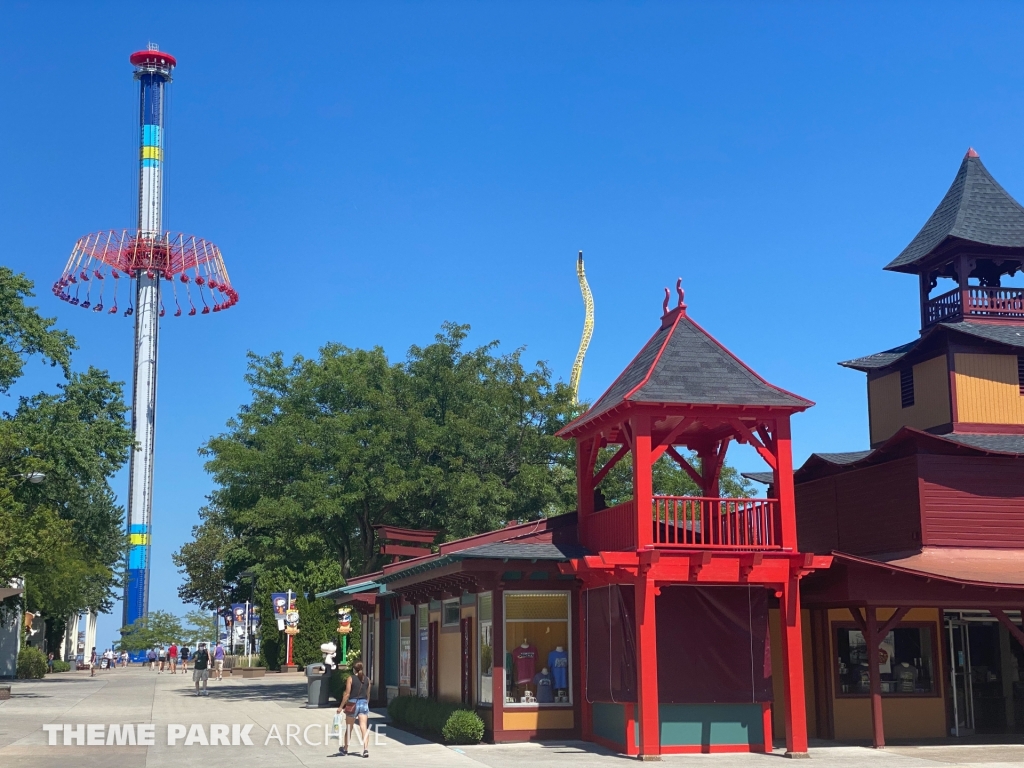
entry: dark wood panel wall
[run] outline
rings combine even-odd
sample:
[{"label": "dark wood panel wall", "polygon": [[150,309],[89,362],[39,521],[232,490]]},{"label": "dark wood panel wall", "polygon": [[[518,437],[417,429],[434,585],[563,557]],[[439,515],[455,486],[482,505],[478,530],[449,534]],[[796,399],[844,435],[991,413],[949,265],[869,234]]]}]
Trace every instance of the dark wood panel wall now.
[{"label": "dark wood panel wall", "polygon": [[1010,457],[963,457],[939,455],[919,455],[923,522],[923,538],[926,545],[945,546],[1008,548],[1024,547],[1024,460]]}]

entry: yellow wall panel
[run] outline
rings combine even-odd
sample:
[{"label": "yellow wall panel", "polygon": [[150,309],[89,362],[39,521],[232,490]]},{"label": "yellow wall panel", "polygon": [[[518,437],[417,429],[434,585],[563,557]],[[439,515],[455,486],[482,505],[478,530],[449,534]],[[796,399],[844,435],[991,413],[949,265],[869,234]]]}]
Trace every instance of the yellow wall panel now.
[{"label": "yellow wall panel", "polygon": [[1024,397],[1020,394],[1016,355],[955,353],[954,362],[957,399],[958,421],[969,423],[1022,425],[1024,421]]},{"label": "yellow wall panel", "polygon": [[570,729],[574,727],[573,709],[539,709],[516,712],[510,711],[506,709],[503,714],[503,730],[515,730]]},{"label": "yellow wall panel", "polygon": [[443,701],[456,702],[461,701],[461,636],[459,632],[451,632],[439,631],[438,636],[438,698]]},{"label": "yellow wall panel", "polygon": [[[779,609],[769,609],[769,643],[771,655],[773,692],[774,702],[772,709],[773,735],[778,738],[785,738],[785,709],[783,665],[780,619]],[[802,610],[803,638],[806,713],[808,734],[809,738],[818,738],[817,728],[812,641],[810,629],[810,610]]]},{"label": "yellow wall panel", "polygon": [[880,443],[895,434],[901,427],[908,426],[920,429],[925,429],[951,423],[951,416],[947,357],[942,355],[913,366],[914,392],[914,405],[907,408],[901,407],[900,375],[899,371],[868,381],[869,410],[871,419],[870,436],[872,444]]}]

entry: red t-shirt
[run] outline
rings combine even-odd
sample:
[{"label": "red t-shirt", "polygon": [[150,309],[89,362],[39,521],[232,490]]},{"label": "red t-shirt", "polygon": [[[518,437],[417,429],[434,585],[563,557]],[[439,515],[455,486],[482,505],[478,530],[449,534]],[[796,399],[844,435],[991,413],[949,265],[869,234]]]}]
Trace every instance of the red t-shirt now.
[{"label": "red t-shirt", "polygon": [[531,683],[535,673],[535,668],[537,653],[536,649],[531,645],[524,647],[520,645],[513,650],[512,655],[514,661],[515,677],[516,684]]},{"label": "red t-shirt", "polygon": [[171,645],[168,650],[168,655],[172,658],[177,658],[178,654],[178,647],[175,645]]}]

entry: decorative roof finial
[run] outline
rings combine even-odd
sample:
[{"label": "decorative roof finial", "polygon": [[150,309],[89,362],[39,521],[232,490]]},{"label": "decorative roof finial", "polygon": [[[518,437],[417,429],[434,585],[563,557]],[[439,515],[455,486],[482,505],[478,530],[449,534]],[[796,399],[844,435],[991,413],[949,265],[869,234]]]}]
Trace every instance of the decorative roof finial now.
[{"label": "decorative roof finial", "polygon": [[668,314],[669,310],[670,289],[667,287],[663,290],[665,290],[665,296],[663,302],[663,316]]},{"label": "decorative roof finial", "polygon": [[979,154],[973,149],[974,148],[970,146],[965,156],[967,158],[978,158]]},{"label": "decorative roof finial", "polygon": [[676,285],[676,290],[678,298],[678,308],[684,310],[686,309],[686,305],[684,299],[684,291],[682,287],[682,281],[681,277],[678,277]]}]

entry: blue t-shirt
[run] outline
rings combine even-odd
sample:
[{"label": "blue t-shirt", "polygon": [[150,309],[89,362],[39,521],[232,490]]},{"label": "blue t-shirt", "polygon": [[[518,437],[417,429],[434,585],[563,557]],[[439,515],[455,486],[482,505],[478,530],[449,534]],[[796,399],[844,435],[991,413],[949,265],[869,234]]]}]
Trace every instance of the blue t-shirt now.
[{"label": "blue t-shirt", "polygon": [[536,698],[538,703],[553,703],[554,699],[552,680],[552,676],[541,673],[537,673],[533,679],[533,683],[536,689]]},{"label": "blue t-shirt", "polygon": [[555,650],[549,653],[547,665],[552,674],[555,689],[563,690],[568,689],[568,652]]}]

